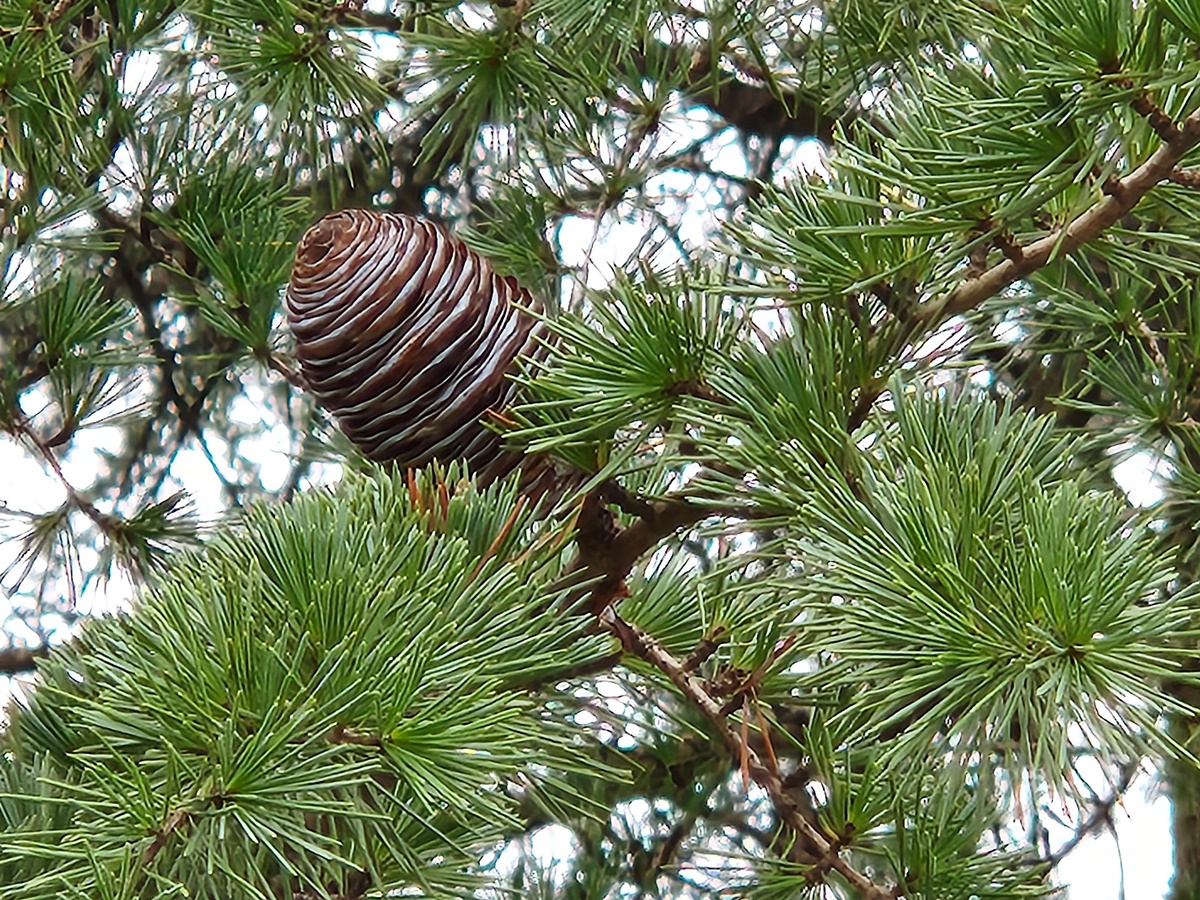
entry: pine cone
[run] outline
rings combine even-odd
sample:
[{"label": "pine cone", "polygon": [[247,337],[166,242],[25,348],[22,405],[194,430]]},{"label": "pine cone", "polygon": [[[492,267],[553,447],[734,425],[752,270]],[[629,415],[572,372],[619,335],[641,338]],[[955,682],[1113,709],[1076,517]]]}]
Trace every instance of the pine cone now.
[{"label": "pine cone", "polygon": [[345,209],[326,216],[308,230],[298,247],[286,296],[288,322],[297,339],[297,355],[305,379],[320,402],[335,414],[343,431],[369,459],[418,468],[431,461],[465,460],[483,483],[510,473],[521,461],[521,456],[501,449],[501,438],[481,422],[490,410],[501,412],[513,399],[515,385],[506,377],[520,354],[533,352],[542,325],[523,308],[533,308],[532,296],[511,277],[499,277],[488,261],[432,223],[405,215]]}]

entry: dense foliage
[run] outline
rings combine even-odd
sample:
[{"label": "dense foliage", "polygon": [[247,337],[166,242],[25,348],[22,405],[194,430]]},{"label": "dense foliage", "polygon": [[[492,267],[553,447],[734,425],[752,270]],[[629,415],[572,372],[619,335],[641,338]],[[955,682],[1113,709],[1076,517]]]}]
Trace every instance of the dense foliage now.
[{"label": "dense foliage", "polygon": [[[0,5],[0,405],[6,672],[15,696],[0,741],[0,898],[315,897],[413,896],[1014,898],[1049,893],[1061,858],[1099,828],[1140,771],[1160,770],[1175,802],[1176,900],[1200,892],[1200,793],[1195,748],[1200,366],[1200,7],[1183,0],[769,2],[765,0],[497,0],[493,3],[258,0],[6,2]],[[304,390],[279,311],[296,241],[318,215],[344,206],[395,210],[436,218],[537,294],[551,338],[518,375],[521,402],[493,417],[512,447],[553,459],[564,488],[533,499],[512,479],[481,489],[458,463],[387,472],[358,457]],[[1048,820],[1069,819],[1068,839],[1051,839]],[[1127,461],[1147,485],[1130,490]]]}]

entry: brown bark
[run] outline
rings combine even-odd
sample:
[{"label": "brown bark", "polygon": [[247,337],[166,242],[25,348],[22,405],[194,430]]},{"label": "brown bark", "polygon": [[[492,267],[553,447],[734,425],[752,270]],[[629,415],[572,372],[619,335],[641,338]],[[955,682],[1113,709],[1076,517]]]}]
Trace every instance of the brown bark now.
[{"label": "brown bark", "polygon": [[[1164,780],[1172,801],[1172,834],[1174,841],[1174,856],[1175,869],[1168,900],[1197,900],[1200,896],[1200,770],[1192,761],[1167,761],[1164,770]],[[1188,747],[1190,735],[1194,734],[1197,722],[1174,715],[1171,725],[1174,738]],[[1182,700],[1200,708],[1200,687],[1188,685],[1174,685],[1172,692]]]},{"label": "brown bark", "polygon": [[33,671],[36,667],[37,659],[48,657],[48,648],[44,647],[12,647],[0,649],[0,675],[6,675],[10,676]]}]

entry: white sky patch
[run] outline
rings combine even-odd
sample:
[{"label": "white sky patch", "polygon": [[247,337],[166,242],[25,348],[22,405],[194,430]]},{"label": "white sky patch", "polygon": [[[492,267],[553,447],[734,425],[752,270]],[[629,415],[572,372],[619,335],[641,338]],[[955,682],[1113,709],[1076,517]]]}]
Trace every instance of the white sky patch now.
[{"label": "white sky patch", "polygon": [[[524,862],[531,861],[541,871],[547,873],[551,882],[560,889],[571,874],[572,865],[571,860],[576,848],[574,836],[567,827],[551,824],[536,829],[524,839],[508,842],[483,858],[482,865],[502,879],[510,878]],[[498,893],[485,890],[479,895],[483,897],[500,897]]]},{"label": "white sky patch", "polygon": [[[1112,812],[1114,831],[1102,831],[1087,838],[1058,865],[1056,883],[1067,886],[1067,896],[1073,900],[1161,900],[1167,892],[1173,867],[1173,843],[1170,837],[1171,807],[1170,800],[1159,791],[1153,778],[1142,776]],[[1045,823],[1051,834],[1052,846],[1057,846],[1072,836],[1074,824],[1067,828],[1046,818]]]},{"label": "white sky patch", "polygon": [[1139,507],[1148,507],[1159,503],[1164,497],[1163,480],[1168,475],[1167,464],[1156,454],[1148,450],[1129,455],[1115,464],[1112,470],[1113,478],[1126,495],[1130,503]]},{"label": "white sky patch", "polygon": [[[953,317],[945,322],[916,348],[913,357],[922,368],[934,363],[950,358],[959,352],[963,343],[969,336],[966,321],[961,317]],[[954,381],[958,376],[953,370],[942,370],[933,372],[935,381],[947,382]]]},{"label": "white sky patch", "polygon": [[114,426],[83,428],[76,432],[71,443],[71,452],[59,460],[67,481],[78,489],[83,489],[92,484],[96,476],[96,459],[103,454],[116,454],[121,451],[124,438],[123,432]]},{"label": "white sky patch", "polygon": [[[60,482],[52,476],[25,447],[8,438],[0,439],[0,482],[3,486],[3,493],[0,497],[0,509],[16,509],[32,513],[44,513],[61,506],[66,497],[65,490]],[[0,553],[10,548],[2,546]]]},{"label": "white sky patch", "polygon": [[127,56],[122,74],[118,84],[118,89],[127,100],[140,95],[146,91],[156,80],[161,62],[161,55],[157,51],[137,50]]},{"label": "white sky patch", "polygon": [[[670,17],[656,29],[655,34],[658,40],[668,43],[677,43],[681,38],[681,34],[688,34],[698,41],[705,41],[709,38],[711,31],[710,23],[702,19],[692,19],[680,13]],[[699,7],[694,4],[680,3],[680,8],[702,11],[704,7]]]},{"label": "white sky patch", "polygon": [[1009,343],[1014,343],[1024,334],[1024,330],[1020,323],[1013,319],[1005,319],[996,324],[993,329],[993,334],[999,341]]},{"label": "white sky patch", "polygon": [[677,96],[670,103],[669,114],[665,115],[655,136],[657,150],[664,155],[679,153],[691,144],[705,136],[711,128],[710,118],[692,115],[690,109],[681,111],[682,99]]},{"label": "white sky patch", "polygon": [[731,128],[726,128],[713,137],[704,147],[704,154],[711,167],[718,172],[745,179],[751,175],[748,161],[744,152],[740,135]]},{"label": "white sky patch", "polygon": [[27,284],[31,281],[36,270],[32,253],[26,250],[16,250],[9,255],[7,261],[7,269],[4,274],[5,295],[2,299],[9,300],[13,288]]},{"label": "white sky patch", "polygon": [[597,222],[594,216],[570,216],[563,219],[558,225],[564,265],[581,271],[586,264],[584,276],[588,288],[600,290],[612,285],[615,271],[638,246],[644,233],[644,225],[634,222],[628,222],[606,217],[599,223],[600,233],[595,238]]},{"label": "white sky patch", "polygon": [[468,4],[458,6],[458,12],[465,28],[474,31],[489,31],[495,26],[494,16],[488,15],[481,8]]},{"label": "white sky patch", "polygon": [[293,463],[292,430],[275,415],[265,412],[263,405],[252,400],[245,393],[235,398],[230,407],[230,416],[232,420],[241,424],[257,428],[257,434],[239,441],[239,454],[243,457],[254,461],[260,482],[265,490],[277,491],[283,488],[291,471]]}]

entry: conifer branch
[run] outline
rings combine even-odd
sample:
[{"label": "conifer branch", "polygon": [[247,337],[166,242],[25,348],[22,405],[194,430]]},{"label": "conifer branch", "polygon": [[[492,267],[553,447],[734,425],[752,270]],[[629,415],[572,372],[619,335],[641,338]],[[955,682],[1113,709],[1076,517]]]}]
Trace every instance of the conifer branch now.
[{"label": "conifer branch", "polygon": [[24,437],[36,448],[66,492],[69,502],[95,523],[102,533],[110,533],[114,521],[112,517],[101,512],[92,501],[77,491],[67,478],[55,453],[49,442],[41,437],[29,421],[18,412],[15,421],[15,428],[18,434]]},{"label": "conifer branch", "polygon": [[[755,64],[728,52],[717,53],[712,46],[703,45],[696,48],[687,64],[687,91],[689,98],[704,106],[730,124],[744,131],[772,138],[793,137],[815,137],[827,144],[831,144],[838,119],[824,114],[820,106],[810,96],[782,89],[771,83],[770,75]],[[724,75],[715,63],[718,56],[728,59],[748,80],[734,79]],[[647,50],[672,55],[674,65],[683,65],[685,48],[664,46]]]},{"label": "conifer branch", "polygon": [[44,645],[39,647],[11,647],[0,649],[0,675],[10,676],[32,671],[36,668],[38,658],[46,658],[49,654],[49,648]]},{"label": "conifer branch", "polygon": [[[1096,238],[1130,212],[1152,189],[1165,180],[1189,186],[1200,186],[1200,168],[1180,169],[1178,162],[1200,143],[1200,110],[1196,110],[1179,126],[1160,130],[1169,137],[1147,160],[1122,179],[1111,179],[1104,187],[1104,198],[1086,210],[1066,225],[1041,238],[1024,245],[1006,239],[1001,246],[1005,259],[982,271],[973,263],[968,268],[970,276],[947,294],[919,306],[900,323],[908,335],[931,334],[939,324],[954,316],[967,313],[1012,284]],[[880,380],[861,391],[849,418],[848,429],[852,433],[865,421],[874,403],[884,388],[884,381]]]},{"label": "conifer branch", "polygon": [[347,744],[379,748],[383,747],[383,740],[379,735],[371,733],[360,733],[347,728],[343,725],[337,723],[327,736],[330,743],[341,744]]},{"label": "conifer branch", "polygon": [[1100,70],[1104,75],[1114,76],[1114,83],[1124,89],[1135,92],[1130,104],[1133,110],[1145,119],[1162,141],[1170,143],[1179,138],[1179,128],[1171,118],[1156,102],[1148,90],[1136,88],[1132,79],[1127,75],[1122,74],[1119,60],[1112,60],[1101,65]]},{"label": "conifer branch", "polygon": [[[820,104],[803,91],[782,89],[770,83],[769,76],[754,63],[727,51],[721,54],[750,81],[730,78],[713,65],[715,49],[706,44],[695,48],[655,41],[646,41],[633,56],[645,77],[650,78],[657,72],[687,69],[686,91],[689,98],[737,128],[768,137],[814,137],[831,144],[838,118],[824,114]],[[413,18],[338,5],[333,11],[333,19],[344,26],[363,26],[394,35],[403,35],[413,28]],[[691,9],[690,20],[699,21],[708,18]],[[614,94],[610,102],[620,99]]]},{"label": "conifer branch", "polygon": [[1115,189],[1101,200],[1061,228],[1044,237],[1018,247],[1020,253],[1001,261],[977,277],[966,280],[944,296],[917,307],[911,323],[930,330],[946,318],[968,312],[1010,285],[1096,238],[1126,215],[1159,183],[1171,177],[1182,157],[1200,142],[1200,110],[1192,113],[1174,133],[1172,139],[1163,143],[1147,160],[1126,176],[1116,181]]},{"label": "conifer branch", "polygon": [[188,811],[184,809],[176,809],[169,813],[161,826],[154,834],[154,838],[144,851],[142,858],[143,864],[149,864],[165,848],[171,837],[178,829],[187,825],[191,819]]},{"label": "conifer branch", "polygon": [[1200,189],[1200,166],[1192,167],[1175,167],[1168,176],[1167,180],[1175,184],[1194,189]]},{"label": "conifer branch", "polygon": [[1137,764],[1128,763],[1121,767],[1120,774],[1109,796],[1102,798],[1097,797],[1088,816],[1079,823],[1071,837],[1056,851],[1041,862],[1056,866],[1079,846],[1085,838],[1104,830],[1114,828],[1112,813],[1130,787],[1138,771]]},{"label": "conifer branch", "polygon": [[793,798],[789,796],[778,773],[763,762],[754,749],[730,726],[719,702],[709,695],[701,681],[689,672],[682,663],[652,637],[635,625],[624,621],[611,606],[600,612],[600,620],[621,642],[624,648],[660,670],[705,717],[715,729],[735,758],[745,760],[750,774],[758,784],[766,790],[780,818],[804,840],[814,859],[813,874],[818,876],[830,870],[835,871],[865,900],[896,900],[901,896],[898,890],[881,887],[841,857],[837,840],[829,840],[807,820]]},{"label": "conifer branch", "polygon": [[588,677],[608,672],[621,662],[624,655],[623,651],[616,651],[572,666],[537,676],[528,680],[519,682],[518,687],[523,690],[533,692],[546,686]]},{"label": "conifer branch", "polygon": [[319,893],[315,891],[304,891],[292,894],[292,900],[356,900],[364,895],[372,884],[370,874],[364,870],[351,876],[344,892],[333,894]]},{"label": "conifer branch", "polygon": [[283,376],[288,382],[301,391],[307,390],[307,385],[299,371],[290,366],[278,353],[271,353],[267,358],[266,362],[269,368]]},{"label": "conifer branch", "polygon": [[626,593],[624,581],[640,558],[663,539],[681,528],[698,522],[709,514],[710,510],[680,497],[672,497],[638,506],[639,518],[627,527],[620,526],[606,504],[606,494],[602,491],[593,491],[586,496],[579,513],[577,542],[578,554],[562,577],[565,583],[588,583],[590,587],[569,597],[568,607],[573,608],[587,596],[586,609],[596,615]]}]

